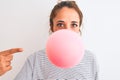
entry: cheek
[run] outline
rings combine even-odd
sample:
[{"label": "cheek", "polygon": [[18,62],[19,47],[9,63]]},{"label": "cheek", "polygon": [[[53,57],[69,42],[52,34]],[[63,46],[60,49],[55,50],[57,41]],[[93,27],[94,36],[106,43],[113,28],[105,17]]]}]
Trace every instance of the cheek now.
[{"label": "cheek", "polygon": [[80,27],[78,27],[73,29],[72,30],[78,33],[80,32]]},{"label": "cheek", "polygon": [[53,32],[57,31],[57,29],[54,25],[53,28]]}]

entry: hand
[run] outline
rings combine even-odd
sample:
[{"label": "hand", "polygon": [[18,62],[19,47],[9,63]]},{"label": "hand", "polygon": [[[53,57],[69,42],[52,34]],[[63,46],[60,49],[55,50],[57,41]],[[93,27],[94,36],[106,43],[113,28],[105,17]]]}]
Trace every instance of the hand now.
[{"label": "hand", "polygon": [[22,48],[12,48],[14,49],[7,50],[0,52],[0,76],[7,72],[8,71],[12,69],[11,62],[11,61],[13,58],[13,54],[18,52],[22,52],[23,51]]}]

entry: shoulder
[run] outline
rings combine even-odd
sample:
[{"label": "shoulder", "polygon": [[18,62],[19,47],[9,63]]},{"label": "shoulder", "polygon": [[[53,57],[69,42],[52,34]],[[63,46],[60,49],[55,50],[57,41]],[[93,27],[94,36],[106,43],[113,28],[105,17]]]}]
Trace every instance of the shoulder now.
[{"label": "shoulder", "polygon": [[96,62],[96,58],[94,53],[89,50],[85,50],[83,60],[82,58],[82,62],[86,63],[89,64],[87,63],[92,63]]},{"label": "shoulder", "polygon": [[85,50],[84,55],[84,57],[90,59],[94,59],[95,58],[95,54],[89,50]]},{"label": "shoulder", "polygon": [[30,59],[34,58],[38,56],[45,56],[46,52],[45,49],[44,49],[37,51],[32,54],[27,58]]},{"label": "shoulder", "polygon": [[27,62],[29,61],[31,63],[35,63],[36,60],[45,58],[46,57],[46,53],[45,49],[44,49],[37,51],[32,54],[29,56],[28,55]]}]

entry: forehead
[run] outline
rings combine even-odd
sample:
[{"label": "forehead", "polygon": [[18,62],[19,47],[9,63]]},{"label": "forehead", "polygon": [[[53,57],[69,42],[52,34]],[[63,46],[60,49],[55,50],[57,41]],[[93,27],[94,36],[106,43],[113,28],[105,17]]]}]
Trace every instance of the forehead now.
[{"label": "forehead", "polygon": [[77,12],[74,8],[70,8],[64,7],[58,11],[56,17],[55,16],[54,20],[65,20],[69,21],[67,20],[72,21],[70,20],[75,21],[79,21],[80,20],[79,16]]}]

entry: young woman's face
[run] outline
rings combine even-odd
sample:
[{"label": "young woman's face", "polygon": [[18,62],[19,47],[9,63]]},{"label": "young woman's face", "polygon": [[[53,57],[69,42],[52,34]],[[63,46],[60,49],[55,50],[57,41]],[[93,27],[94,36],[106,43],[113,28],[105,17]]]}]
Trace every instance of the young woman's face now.
[{"label": "young woman's face", "polygon": [[78,13],[74,10],[74,9],[65,7],[60,10],[58,12],[56,16],[53,20],[53,32],[58,31],[56,30],[67,29],[72,30],[76,32],[80,32],[79,25],[80,20],[79,17]]}]

